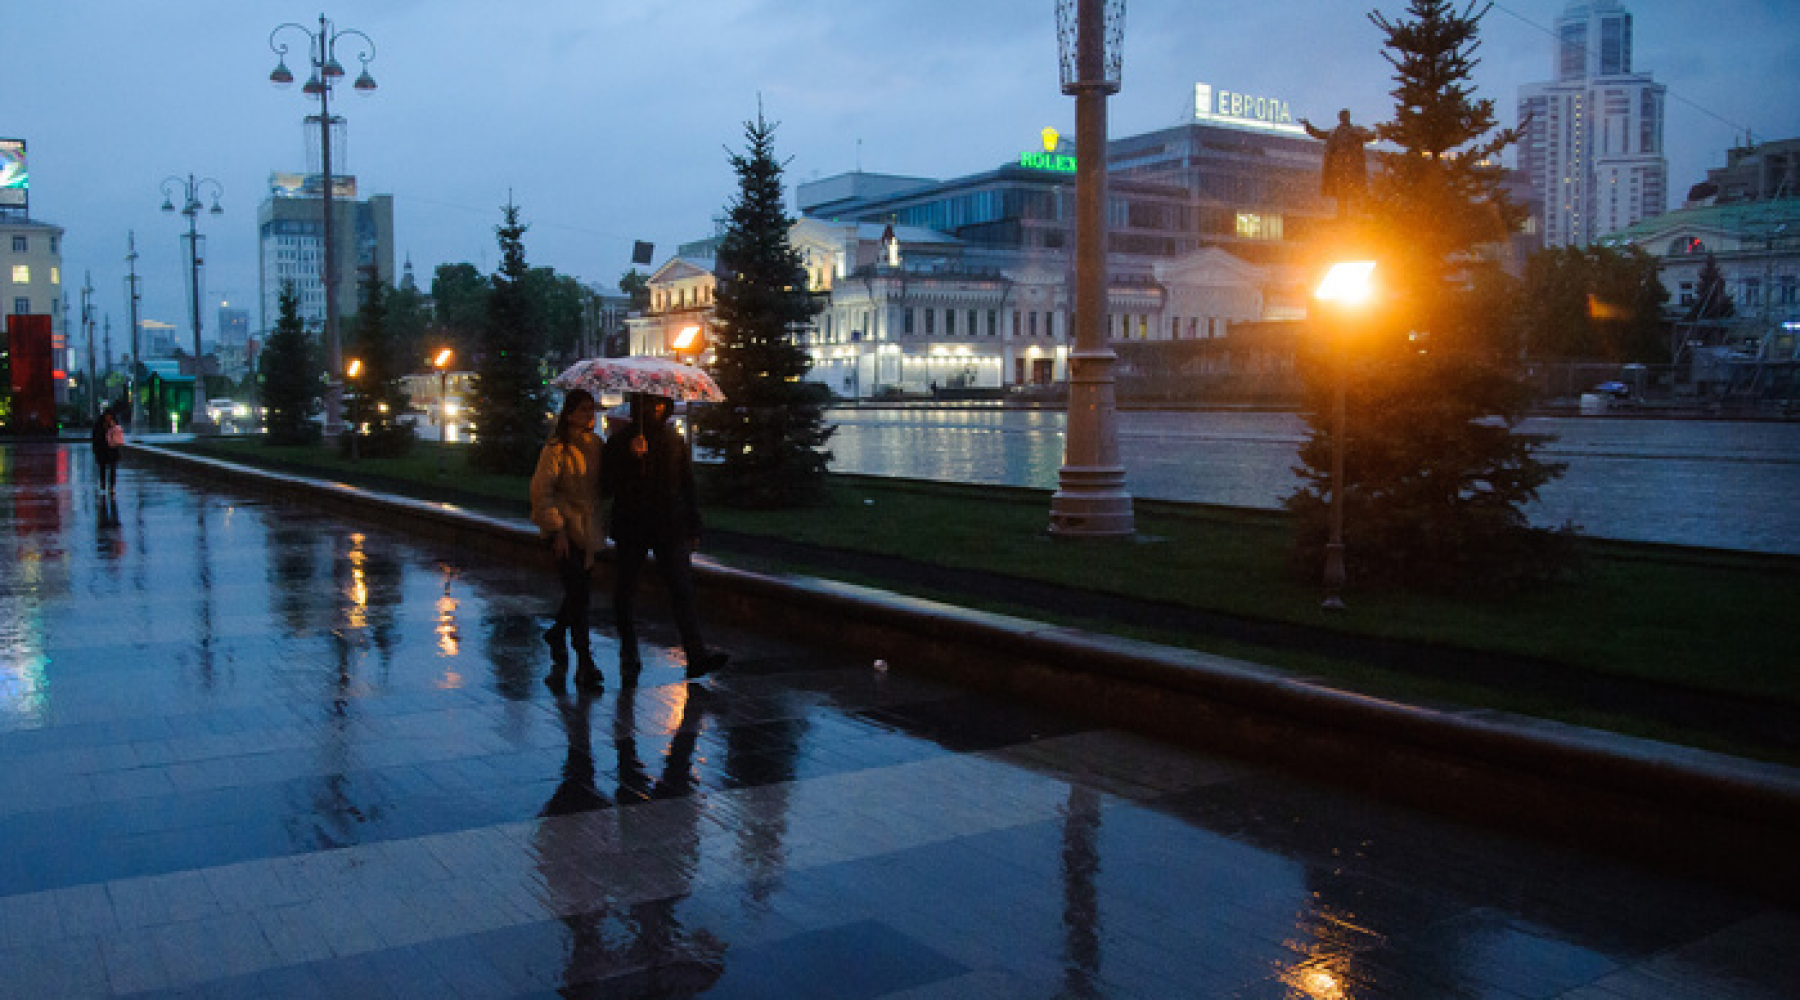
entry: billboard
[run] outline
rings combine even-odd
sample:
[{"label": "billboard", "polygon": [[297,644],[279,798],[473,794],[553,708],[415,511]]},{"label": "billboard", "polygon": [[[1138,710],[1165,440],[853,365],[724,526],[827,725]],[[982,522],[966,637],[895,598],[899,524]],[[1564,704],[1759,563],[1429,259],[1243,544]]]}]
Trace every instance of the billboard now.
[{"label": "billboard", "polygon": [[[322,174],[272,173],[270,177],[270,195],[275,198],[318,198],[322,196],[324,186]],[[333,199],[355,200],[357,196],[357,183],[354,175],[334,174],[332,179]]]},{"label": "billboard", "polygon": [[0,208],[28,208],[29,173],[27,168],[26,145],[25,140],[0,138]]}]

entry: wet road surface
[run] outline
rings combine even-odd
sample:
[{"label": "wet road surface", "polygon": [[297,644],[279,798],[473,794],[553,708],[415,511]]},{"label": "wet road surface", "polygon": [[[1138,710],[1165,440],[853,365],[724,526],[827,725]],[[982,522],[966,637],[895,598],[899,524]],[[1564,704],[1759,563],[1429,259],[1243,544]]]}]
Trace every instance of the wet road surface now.
[{"label": "wet road surface", "polygon": [[650,631],[641,686],[621,692],[609,635],[595,636],[610,687],[597,698],[555,697],[540,684],[550,579],[294,506],[206,488],[126,464],[116,497],[97,495],[84,447],[0,447],[0,838],[0,997],[594,997],[966,998],[1791,997],[1800,978],[1800,914],[1730,891],[1440,821],[1222,758],[1209,757],[748,633],[717,635],[741,668],[700,684],[684,683],[672,634]]}]

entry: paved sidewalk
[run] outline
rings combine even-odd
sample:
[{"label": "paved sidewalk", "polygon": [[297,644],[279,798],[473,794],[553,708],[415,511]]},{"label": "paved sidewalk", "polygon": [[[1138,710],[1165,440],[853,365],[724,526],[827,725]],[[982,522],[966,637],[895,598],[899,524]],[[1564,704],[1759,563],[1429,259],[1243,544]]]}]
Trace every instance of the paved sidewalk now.
[{"label": "paved sidewalk", "polygon": [[640,688],[621,692],[605,634],[595,637],[610,686],[598,699],[556,698],[538,682],[551,580],[298,506],[125,467],[116,498],[96,495],[84,447],[0,448],[0,711],[0,997],[601,997],[962,998],[1795,997],[1800,914],[1722,889],[1444,822],[1229,760],[1197,754],[755,634],[720,634],[741,669],[698,685],[682,681],[677,644],[659,631]]}]

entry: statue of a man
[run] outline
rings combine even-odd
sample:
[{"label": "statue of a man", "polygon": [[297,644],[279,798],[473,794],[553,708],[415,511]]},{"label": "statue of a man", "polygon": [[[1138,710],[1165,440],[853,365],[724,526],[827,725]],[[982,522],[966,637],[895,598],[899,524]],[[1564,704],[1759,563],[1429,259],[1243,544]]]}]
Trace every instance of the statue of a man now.
[{"label": "statue of a man", "polygon": [[1304,118],[1299,121],[1309,135],[1325,142],[1321,190],[1323,194],[1337,199],[1341,216],[1348,211],[1352,203],[1360,200],[1365,192],[1367,181],[1364,146],[1376,138],[1374,131],[1351,124],[1350,110],[1344,109],[1339,112],[1337,126],[1328,133],[1317,128]]}]

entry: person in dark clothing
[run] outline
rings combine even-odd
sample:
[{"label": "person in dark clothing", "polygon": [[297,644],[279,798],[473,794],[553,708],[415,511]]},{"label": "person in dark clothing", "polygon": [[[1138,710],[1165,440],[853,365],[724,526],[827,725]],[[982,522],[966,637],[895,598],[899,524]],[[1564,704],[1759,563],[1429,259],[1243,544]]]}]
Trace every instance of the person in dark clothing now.
[{"label": "person in dark clothing", "polygon": [[685,442],[669,423],[674,406],[668,397],[634,394],[631,398],[632,418],[606,440],[601,461],[601,494],[613,500],[608,530],[615,546],[614,618],[621,649],[621,673],[627,685],[634,683],[641,666],[635,626],[634,603],[637,585],[647,556],[654,555],[686,654],[688,676],[696,679],[724,666],[729,655],[709,649],[702,638],[695,607],[690,558],[701,528],[692,468]]},{"label": "person in dark clothing", "polygon": [[102,412],[94,426],[92,434],[92,447],[99,474],[99,491],[103,493],[110,492],[116,488],[116,474],[124,443],[124,432],[114,407],[109,407]]},{"label": "person in dark clothing", "polygon": [[591,576],[600,546],[597,513],[601,442],[593,430],[597,405],[589,392],[578,389],[567,392],[553,432],[541,451],[530,489],[532,518],[549,545],[563,593],[552,627],[543,634],[552,656],[553,667],[545,682],[554,692],[563,690],[570,646],[577,655],[576,686],[585,691],[598,690],[604,683],[590,652],[589,615]]}]

